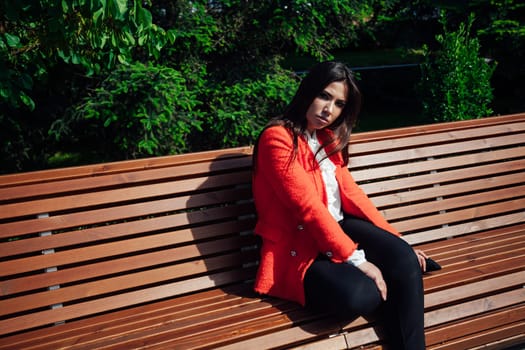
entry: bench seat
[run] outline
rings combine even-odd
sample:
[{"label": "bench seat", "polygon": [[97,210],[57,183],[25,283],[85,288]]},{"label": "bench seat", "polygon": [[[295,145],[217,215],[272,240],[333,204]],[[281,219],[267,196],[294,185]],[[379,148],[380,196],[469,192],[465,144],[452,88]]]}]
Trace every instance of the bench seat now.
[{"label": "bench seat", "polygon": [[[294,303],[254,294],[252,286],[258,261],[258,239],[252,234],[256,218],[251,193],[251,147],[239,148],[0,176],[0,349],[206,349],[255,349],[278,348],[313,349],[382,348],[374,321],[361,318],[341,322],[327,315],[313,314]],[[350,166],[353,176],[387,218],[413,246],[423,249],[443,266],[442,270],[424,275],[426,348],[431,349],[501,349],[525,342],[525,113],[484,119],[355,134],[350,145]]]}]

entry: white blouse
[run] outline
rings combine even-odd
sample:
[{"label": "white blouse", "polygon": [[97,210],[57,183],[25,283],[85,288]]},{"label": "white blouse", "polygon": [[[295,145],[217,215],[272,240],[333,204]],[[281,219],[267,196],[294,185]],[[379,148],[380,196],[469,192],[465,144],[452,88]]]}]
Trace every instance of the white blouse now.
[{"label": "white blouse", "polygon": [[[337,222],[341,221],[344,217],[343,213],[340,193],[339,186],[336,179],[335,174],[336,167],[332,161],[328,158],[324,148],[318,152],[321,146],[317,138],[316,132],[314,130],[313,134],[306,132],[307,141],[310,148],[314,154],[319,165],[324,183],[327,196],[327,207],[330,213]],[[347,259],[347,263],[357,266],[366,261],[365,255],[363,250],[358,249]]]}]

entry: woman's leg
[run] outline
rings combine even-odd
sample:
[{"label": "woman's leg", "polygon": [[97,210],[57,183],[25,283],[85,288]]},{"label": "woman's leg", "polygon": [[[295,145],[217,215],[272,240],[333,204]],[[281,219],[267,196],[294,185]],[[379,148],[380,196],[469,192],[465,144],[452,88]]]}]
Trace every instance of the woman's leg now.
[{"label": "woman's leg", "polygon": [[360,270],[353,265],[345,264],[337,264],[332,262],[325,258],[320,257],[313,263],[307,271],[305,277],[304,285],[306,301],[306,306],[320,312],[330,312],[335,314],[342,319],[350,319],[361,315],[366,316],[371,314],[381,305],[382,301],[381,297],[373,281]]},{"label": "woman's leg", "polygon": [[385,231],[366,221],[351,217],[346,217],[341,224],[343,229],[365,252],[366,258],[381,270],[387,286],[387,299],[384,305],[384,323],[385,329],[394,349],[425,349],[424,334],[424,312],[423,291],[421,271],[417,258],[412,248],[403,240]]}]

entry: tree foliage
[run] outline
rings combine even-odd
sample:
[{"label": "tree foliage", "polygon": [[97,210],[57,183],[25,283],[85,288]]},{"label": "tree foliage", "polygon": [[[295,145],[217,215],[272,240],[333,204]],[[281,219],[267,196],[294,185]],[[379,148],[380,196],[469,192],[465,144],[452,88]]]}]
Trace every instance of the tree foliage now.
[{"label": "tree foliage", "polygon": [[0,50],[3,67],[0,83],[0,95],[2,101],[15,108],[23,106],[32,110],[36,106],[31,94],[35,82],[49,79],[49,71],[58,64],[71,64],[82,68],[84,74],[91,75],[110,70],[119,63],[128,64],[133,61],[133,51],[137,48],[142,48],[149,55],[158,57],[161,49],[169,39],[174,40],[173,32],[164,30],[153,23],[150,11],[142,7],[142,1],[134,1],[131,5],[125,0],[73,0],[51,1],[23,0],[19,1],[3,1],[1,10],[5,14],[0,33]]},{"label": "tree foliage", "polygon": [[[60,153],[78,153],[87,158],[78,161],[104,161],[250,144],[268,118],[280,112],[294,93],[299,80],[294,72],[283,68],[283,57],[305,56],[314,61],[330,59],[337,49],[401,45],[417,36],[420,26],[435,21],[436,2],[421,0],[406,2],[398,0],[280,0],[258,1],[232,0],[60,0],[26,0],[14,1],[0,0],[0,153],[3,160],[0,173],[49,167],[48,159]],[[516,14],[523,10],[515,0],[491,0],[489,5],[482,1],[467,1],[469,9],[477,13],[487,10],[498,21],[491,21],[483,17],[478,22],[484,40],[499,40],[504,47],[521,35],[522,23]],[[432,26],[426,26],[425,31],[432,33]]]},{"label": "tree foliage", "polygon": [[439,121],[451,121],[485,117],[492,113],[490,106],[493,96],[490,81],[496,65],[490,65],[480,54],[480,47],[479,40],[471,35],[471,30],[475,15],[471,15],[466,23],[461,23],[456,31],[450,31],[445,20],[442,21],[444,33],[437,35],[436,39],[440,46],[438,52],[431,52],[425,46],[425,61],[422,65],[422,79],[420,88],[423,96],[423,113]]},{"label": "tree foliage", "polygon": [[99,78],[118,65],[130,64],[140,54],[144,57],[158,57],[162,46],[174,39],[173,32],[164,30],[153,23],[151,12],[142,6],[142,1],[110,0],[64,0],[60,1],[36,0],[4,1],[0,3],[1,22],[0,26],[0,120],[2,127],[0,134],[0,153],[4,161],[2,166],[7,170],[18,170],[29,166],[36,167],[45,162],[46,152],[52,152],[47,134],[51,124],[76,98],[75,94],[84,89],[87,80],[78,76]]},{"label": "tree foliage", "polygon": [[[186,143],[187,135],[195,129],[201,131],[201,120],[198,105],[202,103],[197,95],[197,89],[189,90],[183,72],[165,66],[137,63],[127,65],[120,65],[114,70],[73,109],[69,111],[69,118],[59,119],[52,125],[51,131],[58,138],[77,138],[79,142],[85,142],[90,138],[98,140],[100,149],[107,155],[124,155],[128,157],[135,157],[146,154],[167,154],[187,151]],[[86,125],[90,126],[85,132],[79,135],[78,128]]]}]

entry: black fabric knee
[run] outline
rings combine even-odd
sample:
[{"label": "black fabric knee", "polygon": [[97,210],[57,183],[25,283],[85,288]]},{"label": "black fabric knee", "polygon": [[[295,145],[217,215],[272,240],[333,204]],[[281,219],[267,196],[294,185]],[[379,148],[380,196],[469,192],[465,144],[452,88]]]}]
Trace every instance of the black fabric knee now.
[{"label": "black fabric knee", "polygon": [[376,265],[382,272],[386,280],[393,281],[411,276],[411,278],[421,275],[421,270],[416,256],[411,246],[403,240],[396,236],[378,227],[367,221],[358,218],[350,217],[345,217],[341,224],[342,228],[349,237],[359,244],[359,248],[365,250],[366,259]]},{"label": "black fabric knee", "polygon": [[307,271],[304,284],[306,299],[306,306],[320,312],[330,312],[335,314],[341,318],[353,318],[359,316],[366,316],[372,314],[379,306],[382,302],[380,295],[374,282],[355,266],[346,264],[337,264],[325,259],[317,259]]}]

